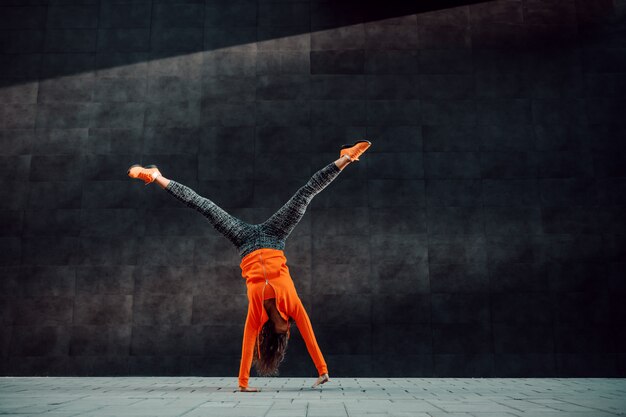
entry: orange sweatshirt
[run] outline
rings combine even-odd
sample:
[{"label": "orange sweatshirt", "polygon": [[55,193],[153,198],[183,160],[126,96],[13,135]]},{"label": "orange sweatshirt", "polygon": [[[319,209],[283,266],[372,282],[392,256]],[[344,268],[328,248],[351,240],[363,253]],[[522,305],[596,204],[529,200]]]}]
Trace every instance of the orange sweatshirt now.
[{"label": "orange sweatshirt", "polygon": [[[263,306],[263,302],[266,291],[274,290],[276,301],[276,306],[281,316],[287,321],[290,317],[294,319],[306,345],[308,351],[320,375],[327,373],[327,366],[316,340],[308,315],[298,295],[286,264],[287,260],[282,250],[270,248],[261,248],[250,253],[243,258],[240,265],[242,272],[242,276],[246,281],[249,304],[244,330],[239,376],[239,387],[248,387],[248,383],[253,354],[260,354],[254,351],[255,343],[264,324],[269,318]],[[265,286],[271,286],[270,290]]]}]

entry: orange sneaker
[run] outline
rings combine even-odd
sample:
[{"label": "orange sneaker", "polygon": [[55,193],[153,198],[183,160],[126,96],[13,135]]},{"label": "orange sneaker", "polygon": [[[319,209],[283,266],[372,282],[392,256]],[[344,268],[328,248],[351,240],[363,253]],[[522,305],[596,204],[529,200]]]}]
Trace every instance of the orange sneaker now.
[{"label": "orange sneaker", "polygon": [[128,176],[132,178],[136,178],[140,179],[144,181],[146,185],[153,182],[161,174],[156,165],[150,165],[143,167],[138,164],[131,166],[128,171]]},{"label": "orange sneaker", "polygon": [[345,156],[343,155],[348,155],[352,161],[359,161],[358,157],[364,152],[371,146],[371,142],[364,140],[360,140],[352,144],[345,144],[341,146],[340,157]]}]

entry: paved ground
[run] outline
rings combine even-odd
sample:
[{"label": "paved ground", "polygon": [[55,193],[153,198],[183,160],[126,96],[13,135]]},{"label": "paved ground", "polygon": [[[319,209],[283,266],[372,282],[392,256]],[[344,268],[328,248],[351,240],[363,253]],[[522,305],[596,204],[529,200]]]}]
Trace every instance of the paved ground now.
[{"label": "paved ground", "polygon": [[251,379],[251,386],[262,387],[261,393],[243,393],[235,391],[236,378],[162,377],[69,378],[65,377],[20,378],[0,377],[0,416],[82,416],[105,417],[142,416],[151,417],[180,416],[191,417],[210,416],[229,417],[233,416],[266,417],[351,417],[408,416],[415,417],[526,416],[552,417],[571,416],[590,417],[626,415],[626,379],[582,378],[570,379],[538,378],[522,379],[442,378],[335,378],[320,389],[308,389],[313,380],[300,378],[283,378]]}]

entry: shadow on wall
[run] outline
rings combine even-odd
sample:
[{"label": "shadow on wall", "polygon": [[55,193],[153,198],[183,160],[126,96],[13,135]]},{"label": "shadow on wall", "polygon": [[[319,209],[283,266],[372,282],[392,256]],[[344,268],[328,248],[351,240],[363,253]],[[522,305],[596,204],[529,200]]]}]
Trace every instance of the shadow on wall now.
[{"label": "shadow on wall", "polygon": [[[529,1],[522,4],[518,1],[427,0],[421,1],[364,1],[258,2],[254,0],[239,0],[227,3],[214,1],[185,4],[164,4],[156,2],[104,2],[100,5],[45,5],[21,6],[19,2],[6,2],[0,15],[0,88],[36,80],[104,70],[182,55],[245,46],[237,51],[272,51],[333,50],[353,50],[342,54],[321,51],[334,61],[351,60],[364,49],[493,48],[533,48],[568,43],[590,35],[596,25],[603,23],[613,7],[612,0],[552,2]],[[215,54],[214,61],[205,58],[209,67],[230,64],[233,72],[246,71],[250,58]],[[354,26],[369,22],[381,23],[367,28],[362,42],[354,42]],[[471,5],[471,18],[463,9],[438,15],[438,11]],[[417,31],[413,34],[392,27],[417,24]],[[301,35],[316,32],[327,32],[309,45],[309,38]],[[268,60],[281,58],[268,55]],[[446,28],[446,34],[442,37],[442,28]],[[317,73],[313,66],[310,73]],[[345,72],[354,72],[348,67]]]}]

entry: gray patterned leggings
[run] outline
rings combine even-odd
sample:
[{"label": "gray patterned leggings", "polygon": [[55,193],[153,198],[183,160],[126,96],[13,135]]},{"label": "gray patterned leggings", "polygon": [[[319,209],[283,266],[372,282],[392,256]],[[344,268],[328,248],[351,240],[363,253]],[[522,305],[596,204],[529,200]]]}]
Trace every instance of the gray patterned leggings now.
[{"label": "gray patterned leggings", "polygon": [[306,184],[297,190],[293,196],[276,212],[262,224],[249,224],[231,215],[207,198],[201,196],[188,187],[171,179],[165,190],[190,207],[194,208],[206,217],[215,229],[231,241],[237,249],[241,258],[254,250],[262,248],[269,248],[284,249],[286,239],[304,215],[307,207],[314,197],[335,179],[342,170],[333,162],[313,174]]}]

